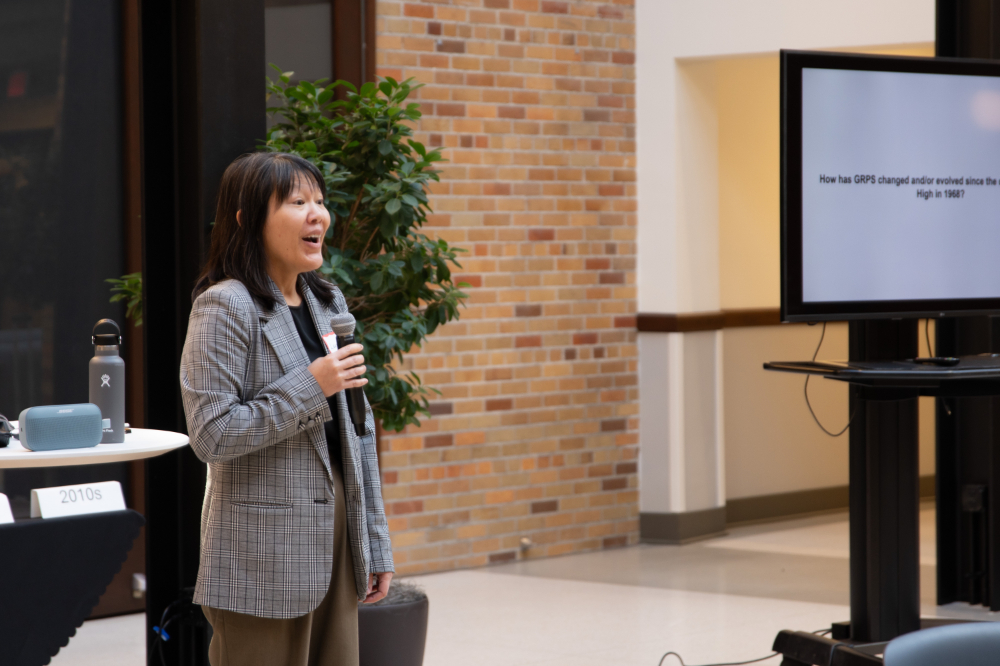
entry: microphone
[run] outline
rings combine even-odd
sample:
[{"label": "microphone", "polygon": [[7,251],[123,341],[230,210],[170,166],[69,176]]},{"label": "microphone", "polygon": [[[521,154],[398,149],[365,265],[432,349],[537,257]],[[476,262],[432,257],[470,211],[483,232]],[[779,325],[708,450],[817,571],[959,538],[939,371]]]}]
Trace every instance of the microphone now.
[{"label": "microphone", "polygon": [[[365,432],[365,403],[363,389],[359,387],[345,389],[345,397],[351,421],[357,436],[363,436]],[[354,316],[349,313],[344,313],[333,316],[330,322],[331,328],[336,337],[336,348],[340,349],[347,345],[355,343],[354,332],[356,322]]]}]

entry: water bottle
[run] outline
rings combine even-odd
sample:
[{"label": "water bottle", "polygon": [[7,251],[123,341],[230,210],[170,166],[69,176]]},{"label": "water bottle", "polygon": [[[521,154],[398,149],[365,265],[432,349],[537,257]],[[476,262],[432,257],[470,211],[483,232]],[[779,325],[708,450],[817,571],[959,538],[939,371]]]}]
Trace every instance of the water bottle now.
[{"label": "water bottle", "polygon": [[[104,427],[101,443],[123,443],[125,434],[125,365],[119,354],[121,335],[119,326],[111,318],[98,321],[93,330],[92,341],[95,346],[95,354],[89,365],[89,401],[100,408],[103,419],[110,419],[110,427]],[[114,326],[115,333],[97,333],[102,325]]]}]

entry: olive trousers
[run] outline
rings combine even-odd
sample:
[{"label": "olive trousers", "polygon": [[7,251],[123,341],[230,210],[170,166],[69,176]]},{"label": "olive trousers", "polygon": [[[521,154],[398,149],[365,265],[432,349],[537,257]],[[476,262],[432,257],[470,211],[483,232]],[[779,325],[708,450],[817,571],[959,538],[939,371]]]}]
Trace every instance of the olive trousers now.
[{"label": "olive trousers", "polygon": [[271,619],[203,606],[203,611],[214,631],[209,650],[210,666],[359,666],[359,653],[357,595],[352,556],[347,531],[346,509],[343,500],[346,496],[340,471],[335,469],[333,474],[335,485],[335,546],[330,587],[324,599],[316,609],[306,615],[290,619]]}]

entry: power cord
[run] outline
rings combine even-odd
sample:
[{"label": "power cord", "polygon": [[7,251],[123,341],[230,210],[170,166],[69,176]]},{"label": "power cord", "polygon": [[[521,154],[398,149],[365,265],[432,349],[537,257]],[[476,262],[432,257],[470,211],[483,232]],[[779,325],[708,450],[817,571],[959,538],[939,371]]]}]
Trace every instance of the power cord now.
[{"label": "power cord", "polygon": [[[807,407],[813,419],[819,428],[827,435],[834,438],[839,437],[845,433],[849,428],[853,420],[855,413],[851,414],[847,424],[838,432],[834,433],[827,429],[820,421],[812,408],[808,393],[809,380],[812,376],[807,374],[804,385],[804,396]],[[815,362],[825,337],[826,325],[823,321],[821,335],[818,344],[811,360]]]},{"label": "power cord", "polygon": [[163,643],[168,641],[172,638],[166,629],[176,622],[183,624],[187,621],[196,625],[204,622],[204,617],[200,612],[200,607],[192,602],[193,596],[193,588],[184,588],[180,598],[168,605],[161,615],[159,625],[152,627],[156,636],[149,650],[148,663],[152,663],[154,652],[158,654],[160,663],[166,666],[166,661],[163,649]]},{"label": "power cord", "polygon": [[[932,357],[936,355],[932,346],[929,334],[929,326],[930,318],[925,318],[925,338],[928,350],[928,356]],[[948,416],[952,416],[952,411],[947,398],[940,398],[943,408]]]},{"label": "power cord", "polygon": [[[714,664],[692,665],[690,666],[741,666],[747,664],[751,664],[767,660],[780,655],[777,651],[767,655],[767,656],[747,661],[718,663]],[[679,654],[671,651],[666,653],[661,659],[658,666],[663,666],[663,663],[666,658],[671,655],[676,657],[681,666],[688,666]]]},{"label": "power cord", "polygon": [[[710,664],[692,665],[688,665],[684,662],[682,657],[677,652],[669,651],[662,656],[658,666],[662,666],[668,656],[675,656],[681,666],[741,666],[765,661],[781,654],[775,651],[766,656],[745,661],[735,662],[725,662]],[[832,629],[822,629],[810,633],[818,635],[823,635],[831,633]]]}]

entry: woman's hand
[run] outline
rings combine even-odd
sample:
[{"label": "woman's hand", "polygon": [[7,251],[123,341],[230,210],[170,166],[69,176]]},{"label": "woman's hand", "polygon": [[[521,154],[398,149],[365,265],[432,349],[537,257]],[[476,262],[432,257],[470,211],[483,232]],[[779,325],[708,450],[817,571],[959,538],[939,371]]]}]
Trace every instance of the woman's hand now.
[{"label": "woman's hand", "polygon": [[368,604],[377,602],[384,598],[388,593],[393,574],[392,572],[383,572],[381,573],[373,573],[369,574],[368,592],[364,603]]},{"label": "woman's hand", "polygon": [[365,378],[360,377],[366,370],[364,363],[364,358],[361,354],[364,347],[360,344],[351,344],[328,355],[316,359],[307,367],[319,384],[325,396],[329,397],[346,388],[362,387],[369,381]]}]

